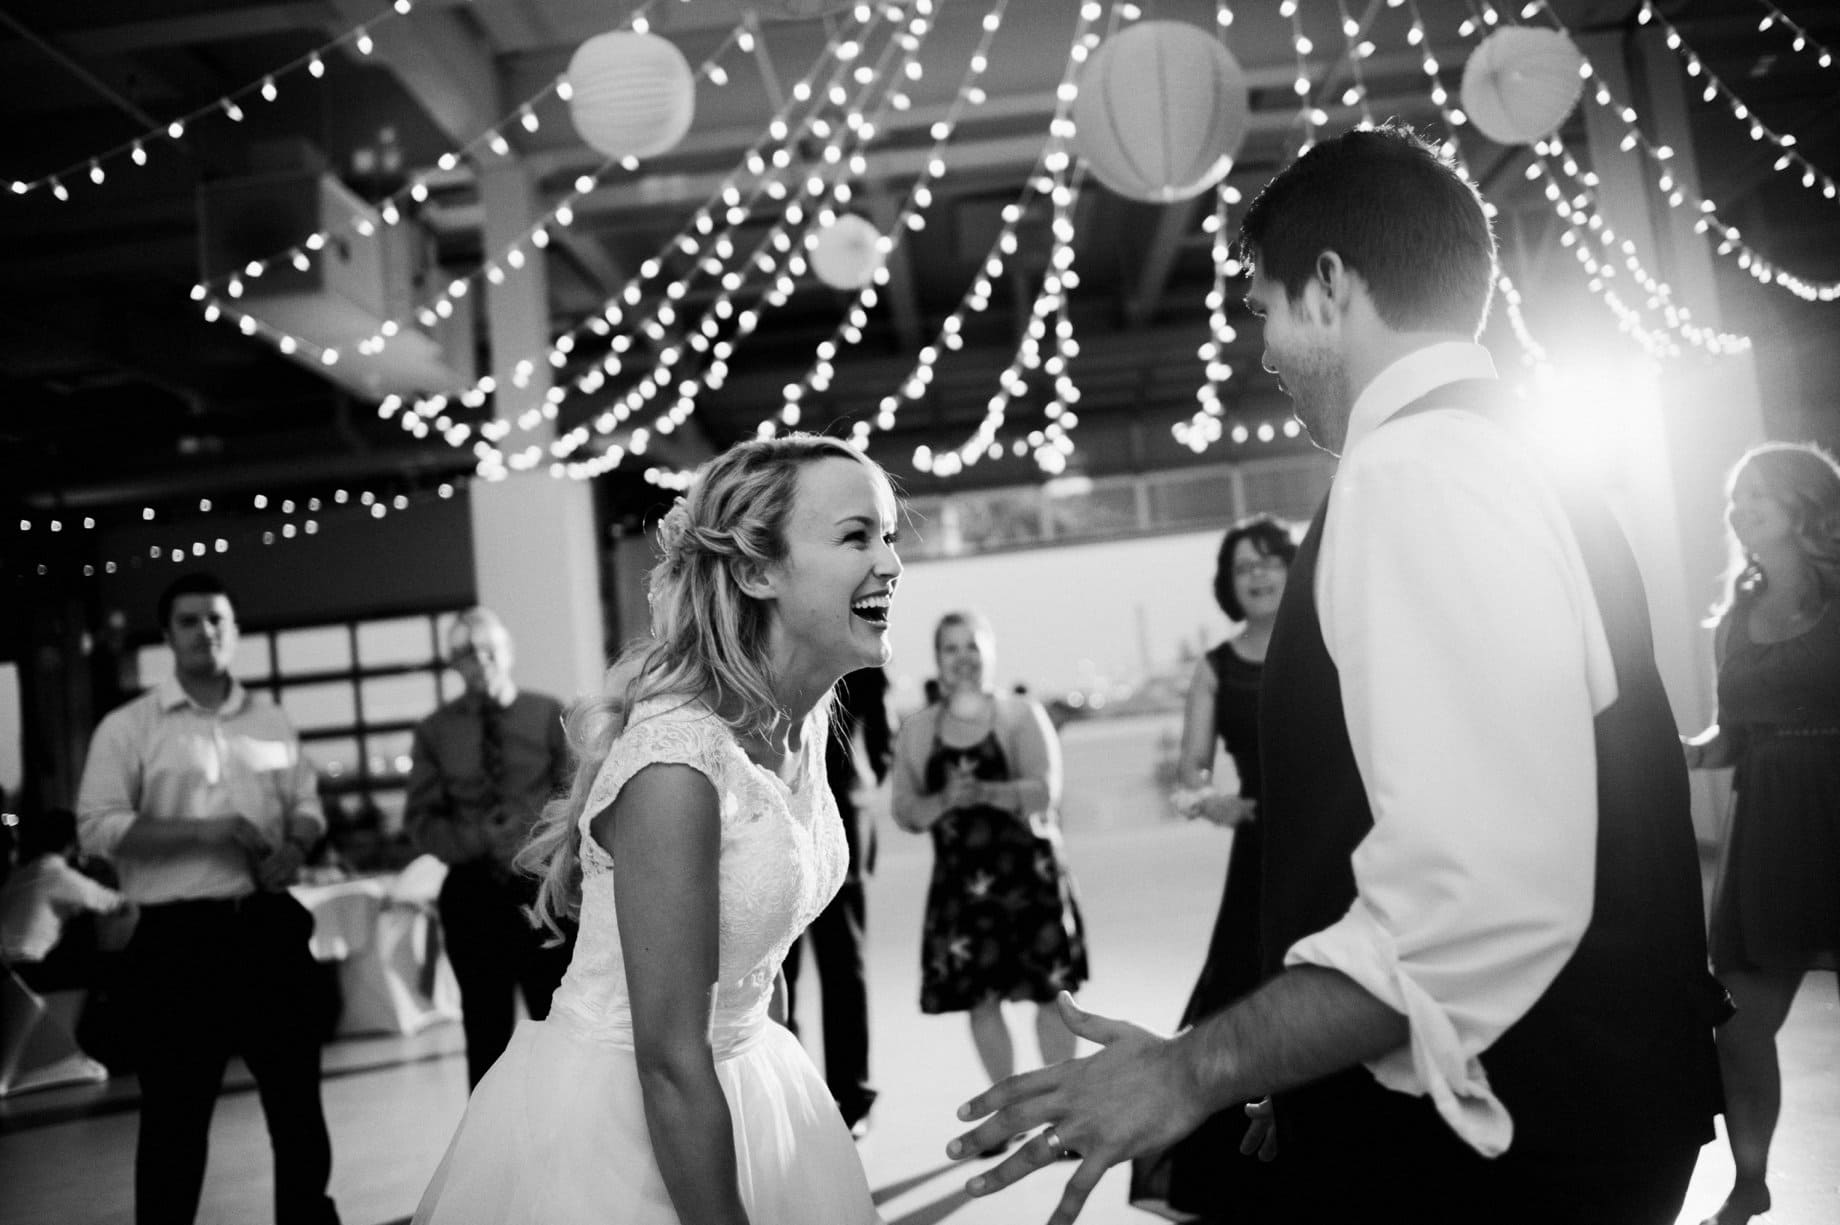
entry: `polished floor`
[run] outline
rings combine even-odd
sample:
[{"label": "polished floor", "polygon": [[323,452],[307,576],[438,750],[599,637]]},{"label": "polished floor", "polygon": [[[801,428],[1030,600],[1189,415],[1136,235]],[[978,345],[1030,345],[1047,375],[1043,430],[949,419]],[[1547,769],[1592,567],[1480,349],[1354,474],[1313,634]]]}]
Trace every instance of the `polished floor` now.
[{"label": "polished floor", "polygon": [[[860,1152],[889,1225],[1025,1225],[1046,1220],[1070,1167],[1055,1168],[991,1199],[972,1201],[961,1190],[966,1171],[943,1158],[956,1104],[982,1084],[963,1020],[921,1017],[916,1008],[918,923],[929,858],[925,843],[884,828],[881,860],[870,894],[873,1066],[883,1096]],[[1082,820],[1068,835],[1090,931],[1095,978],[1082,995],[1088,1007],[1166,1029],[1178,1016],[1211,924],[1227,848],[1225,837],[1210,828],[1169,824],[1123,828]],[[465,1079],[457,1026],[444,1026],[417,1037],[345,1040],[328,1048],[324,1094],[335,1143],[334,1193],[346,1225],[382,1225],[408,1217],[464,1103]],[[136,1121],[132,1081],[91,1088],[43,1091],[0,1101],[0,1225],[125,1225],[132,1220],[131,1167]],[[1809,975],[1782,1039],[1786,1099],[1773,1172],[1777,1208],[1765,1219],[1773,1225],[1833,1225],[1840,1220],[1840,995],[1832,973]],[[202,1225],[257,1225],[270,1219],[267,1141],[257,1101],[245,1078],[234,1078],[218,1105]],[[1125,1172],[1114,1169],[1096,1190],[1082,1219],[1089,1225],[1154,1225],[1155,1219],[1125,1205]],[[1682,1220],[1692,1223],[1716,1206],[1730,1173],[1722,1144],[1705,1149]],[[815,999],[808,992],[799,1005],[816,1036]],[[1028,1032],[1020,1012],[1012,1018],[1018,1033]]]}]

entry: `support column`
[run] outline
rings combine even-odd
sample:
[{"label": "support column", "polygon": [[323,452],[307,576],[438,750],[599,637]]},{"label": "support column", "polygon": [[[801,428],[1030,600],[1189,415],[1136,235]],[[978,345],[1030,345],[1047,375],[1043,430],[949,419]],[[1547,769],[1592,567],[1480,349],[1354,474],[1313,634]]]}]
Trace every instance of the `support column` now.
[{"label": "support column", "polygon": [[[1716,708],[1711,633],[1701,625],[1718,594],[1725,561],[1724,476],[1745,448],[1764,437],[1753,355],[1710,356],[1691,351],[1663,364],[1657,401],[1632,424],[1625,493],[1620,506],[1647,583],[1658,662],[1680,729],[1695,733],[1712,719]],[[1712,329],[1723,326],[1711,251],[1705,238],[1692,230],[1698,215],[1688,203],[1675,208],[1656,192],[1654,166],[1638,151],[1622,151],[1623,125],[1588,97],[1582,102],[1602,213],[1618,236],[1632,241],[1645,268],[1672,288],[1675,303],[1691,310],[1695,323]],[[1598,75],[1616,97],[1635,107],[1648,121],[1650,138],[1672,147],[1671,176],[1687,194],[1700,189],[1682,67],[1657,30],[1643,29],[1633,35],[1601,34],[1579,40]],[[1721,841],[1729,793],[1726,778],[1694,774],[1694,821],[1702,843]]]},{"label": "support column", "polygon": [[[599,579],[599,553],[591,489],[583,482],[550,477],[545,464],[498,482],[474,481],[470,499],[478,599],[501,615],[517,643],[517,678],[522,685],[568,699],[597,690],[606,659]],[[526,263],[498,285],[484,285],[497,415],[507,421],[542,403],[550,385],[547,272],[542,255],[525,244]],[[525,166],[507,158],[479,173],[479,188],[485,216],[484,240],[487,251],[499,252],[521,237],[540,217],[537,191]],[[547,447],[555,434],[547,422],[537,432],[511,435]],[[523,377],[517,368],[524,360],[532,363]]]}]

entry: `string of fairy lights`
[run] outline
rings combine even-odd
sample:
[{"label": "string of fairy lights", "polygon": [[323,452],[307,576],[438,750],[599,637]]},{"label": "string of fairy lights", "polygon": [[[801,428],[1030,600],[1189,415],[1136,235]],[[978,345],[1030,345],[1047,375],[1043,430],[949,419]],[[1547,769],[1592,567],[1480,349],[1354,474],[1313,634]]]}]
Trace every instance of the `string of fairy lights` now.
[{"label": "string of fairy lights", "polygon": [[1310,102],[1313,89],[1312,74],[1307,57],[1313,49],[1313,43],[1304,32],[1300,12],[1300,0],[1280,0],[1278,10],[1280,17],[1289,21],[1292,31],[1292,42],[1297,65],[1293,88],[1299,107],[1297,121],[1303,130],[1303,140],[1296,152],[1299,157],[1314,145],[1319,124],[1327,122],[1327,116]]},{"label": "string of fairy lights", "polygon": [[[811,365],[798,380],[784,387],[780,424],[795,425],[805,396],[827,390],[835,374],[835,362],[843,350],[862,342],[868,309],[876,302],[879,288],[889,282],[888,256],[904,235],[925,228],[925,215],[933,200],[933,188],[947,170],[946,147],[966,109],[985,100],[979,82],[987,68],[989,48],[1006,15],[1008,0],[1001,0],[983,20],[981,37],[968,64],[967,74],[946,114],[931,130],[934,142],[925,159],[923,171],[897,211],[894,222],[878,241],[876,267],[830,336],[816,347]],[[895,394],[882,399],[874,426],[865,420],[856,423],[852,436],[865,448],[872,429],[892,429],[902,400]],[[957,324],[941,336],[946,348],[957,349],[963,345]],[[930,346],[920,351],[930,379],[931,362],[937,358],[937,350]]]},{"label": "string of fairy lights", "polygon": [[[152,524],[202,516],[234,516],[240,524],[172,542],[148,544],[143,551],[69,565],[70,571],[89,579],[151,564],[181,564],[229,552],[233,544],[266,546],[318,536],[324,524],[346,520],[380,520],[415,506],[450,500],[467,487],[464,480],[449,480],[431,488],[412,491],[338,488],[323,496],[285,496],[263,493],[224,498],[202,498],[167,511],[144,505],[133,522]],[[97,516],[55,511],[37,520],[24,516],[17,522],[22,541],[38,536],[56,536],[73,530],[96,531],[99,527]],[[54,571],[50,562],[29,563],[36,577],[49,577]],[[246,520],[259,515],[262,526],[252,526]]]},{"label": "string of fairy lights", "polygon": [[[479,162],[486,151],[499,160],[512,154],[506,134],[514,125],[533,135],[542,127],[535,106],[551,98],[566,102],[572,91],[566,76],[557,76],[478,136],[438,157],[435,171],[410,176],[409,182],[376,204],[353,213],[342,226],[317,230],[269,256],[248,260],[240,269],[200,281],[190,290],[208,322],[226,319],[246,335],[264,338],[285,354],[302,353],[326,365],[335,365],[342,355],[336,348],[319,345],[268,324],[252,311],[237,308],[232,302],[245,296],[248,282],[283,264],[305,273],[336,238],[375,243],[385,231],[403,223],[415,207],[427,202],[436,177],[454,172],[463,160]],[[615,167],[631,172],[640,169],[638,157],[611,158],[576,179],[570,192],[507,243],[505,248],[465,274],[450,280],[436,296],[380,321],[377,331],[357,344],[360,355],[380,355],[412,320],[429,329],[456,313],[457,304],[482,278],[495,285],[526,264],[526,246],[541,250],[549,245],[552,229],[568,227],[573,222],[574,208],[609,176]],[[736,25],[711,55],[695,71],[695,78],[717,84],[727,81],[720,61],[732,49],[748,50],[753,38],[751,16]],[[624,26],[638,30],[644,25],[645,4],[626,17]]]},{"label": "string of fairy lights", "polygon": [[[481,409],[499,388],[490,375],[462,389],[409,401],[390,396],[377,410],[417,437],[435,436],[472,456],[485,480],[546,467],[551,476],[586,480],[646,452],[647,440],[685,425],[702,392],[722,386],[735,348],[792,295],[824,226],[848,206],[885,110],[909,105],[897,82],[919,77],[919,46],[932,25],[933,0],[916,0],[909,23],[900,4],[860,5],[833,30],[820,58],[708,202],[612,298],[553,339],[546,354],[514,363],[513,382],[529,383],[541,362],[561,373],[538,405],[515,419],[468,425],[453,408]],[[851,424],[851,442],[866,450],[874,434],[894,428],[901,407],[927,395],[943,354],[963,348],[967,319],[991,306],[995,282],[1019,248],[1018,225],[1039,200],[1050,204],[1048,268],[1028,309],[1026,327],[976,429],[956,447],[912,456],[919,470],[949,478],[986,458],[1030,455],[1049,475],[1064,469],[1078,421],[1072,368],[1079,351],[1067,305],[1076,286],[1072,227],[1084,170],[1071,146],[1078,68],[1099,43],[1100,0],[1086,0],[1037,167],[959,304],[876,412]],[[1701,326],[1603,216],[1592,175],[1555,133],[1535,145],[1528,171],[1563,224],[1560,240],[1625,333],[1652,357],[1741,351],[1748,339]],[[983,101],[982,78],[1009,0],[997,0],[915,183],[877,244],[875,267],[808,368],[757,430],[765,435],[799,423],[802,401],[829,389],[840,353],[858,343],[889,276],[888,256],[925,218],[962,111]],[[321,80],[334,51],[370,55],[379,23],[411,16],[415,0],[398,0],[374,17],[210,104],[32,180],[12,180],[10,194],[71,200],[71,183],[111,184],[118,161],[147,165],[150,147],[210,118],[239,122],[297,73]],[[1621,125],[1620,151],[1641,153],[1664,200],[1693,214],[1693,228],[1754,278],[1812,302],[1840,298],[1840,281],[1810,280],[1773,264],[1671,170],[1672,150],[1648,137],[1636,109],[1619,99],[1587,60],[1581,71],[1587,98]],[[1228,216],[1240,197],[1222,178],[1203,226],[1214,262],[1198,409],[1172,431],[1190,449],[1279,435],[1274,424],[1227,423],[1221,388],[1229,376],[1228,282],[1242,272],[1230,251]],[[497,284],[541,253],[587,195],[633,159],[611,159],[577,181],[536,223],[402,318],[388,320],[359,350],[374,353],[408,326],[432,327],[481,281]],[[366,240],[407,219],[466,160],[511,156],[510,133],[539,129],[538,107],[570,97],[560,76],[349,224],[350,236]],[[1643,0],[1637,22],[1657,27],[1706,102],[1722,101],[1755,141],[1775,155],[1775,169],[1830,200],[1840,195],[1835,179],[1803,155],[1794,135],[1766,126],[1649,0]],[[330,228],[193,287],[202,311],[287,352],[334,364],[340,355],[268,325],[238,304],[254,279],[284,264],[305,271],[336,235]],[[280,516],[259,538],[264,544],[316,534],[327,513],[385,517],[425,495],[362,489],[317,499],[280,499],[261,493],[236,501],[234,513]],[[632,365],[636,349],[651,349],[651,370],[605,408],[558,438],[510,449],[511,434],[538,432],[572,397],[593,397]],[[1300,0],[1278,0],[1278,14],[1290,24],[1303,152],[1329,119],[1317,101]],[[1362,63],[1375,52],[1370,32],[1335,0],[1348,78],[1339,101],[1373,123]],[[1386,0],[1409,14],[1406,44],[1420,49],[1429,95],[1454,136],[1468,120],[1445,87],[1417,0]],[[234,533],[151,547],[146,555],[84,564],[85,576],[145,561],[179,561],[226,550]],[[1054,387],[1043,428],[1006,438],[1007,411],[1045,374]],[[1831,69],[1833,54],[1768,0],[1758,30],[1782,29],[1796,51]],[[1500,297],[1526,362],[1544,365],[1550,357],[1526,326],[1519,289],[1503,274]],[[727,53],[752,50],[755,28],[750,15],[695,72],[719,87]],[[94,531],[96,516],[58,513],[20,519],[21,534]],[[1474,41],[1504,20],[1490,0],[1472,0],[1457,33]],[[766,200],[779,216],[765,238],[745,252],[736,233]],[[683,305],[703,281],[721,290],[693,326]],[[884,16],[897,29],[873,66],[863,53]],[[1519,15],[1563,27],[1545,0],[1528,0]],[[643,31],[656,0],[643,0],[623,24]],[[798,162],[794,151],[812,136],[827,142],[817,157]],[[645,426],[629,425],[670,392],[672,402]],[[1140,15],[1135,5],[1112,5],[1113,25]],[[196,513],[231,513],[233,504],[205,499]],[[631,430],[624,444],[591,447],[623,427]],[[649,468],[645,479],[668,484],[681,476]],[[1222,1],[1216,19],[1223,32],[1233,15]],[[453,497],[451,482],[426,496]]]},{"label": "string of fairy lights", "polygon": [[[1580,72],[1585,81],[1584,95],[1623,128],[1618,148],[1623,152],[1639,151],[1651,166],[1655,185],[1671,208],[1689,207],[1697,214],[1692,228],[1698,233],[1716,236],[1714,252],[1729,259],[1761,283],[1786,290],[1806,301],[1830,302],[1840,298],[1840,280],[1815,280],[1781,267],[1744,241],[1741,230],[1720,217],[1715,202],[1676,179],[1669,164],[1675,153],[1670,146],[1653,140],[1641,129],[1641,117],[1635,107],[1618,98],[1587,58]],[[1525,19],[1544,14],[1555,28],[1564,28],[1544,0],[1531,0],[1521,11]],[[1750,129],[1750,139],[1761,144],[1768,139],[1768,133],[1759,125]],[[1495,10],[1484,0],[1484,15]]]},{"label": "string of fairy lights", "polygon": [[1754,115],[1742,98],[1704,64],[1699,55],[1688,45],[1678,29],[1656,10],[1650,0],[1644,0],[1636,18],[1639,25],[1656,25],[1663,31],[1665,44],[1677,54],[1690,78],[1706,80],[1700,96],[1707,103],[1723,98],[1735,119],[1747,125],[1751,140],[1773,147],[1778,152],[1773,169],[1799,181],[1805,189],[1817,191],[1827,200],[1834,200],[1840,192],[1833,177],[1815,166],[1800,152],[1795,135],[1774,130]]},{"label": "string of fairy lights", "polygon": [[[1535,145],[1536,154],[1550,148],[1574,181],[1570,196],[1550,165],[1536,160],[1527,171],[1529,181],[1546,177],[1543,195],[1565,227],[1560,236],[1561,245],[1571,251],[1585,274],[1587,287],[1600,299],[1624,333],[1652,357],[1679,356],[1681,340],[1710,354],[1730,354],[1749,347],[1747,338],[1694,325],[1690,311],[1674,302],[1671,288],[1645,270],[1632,240],[1620,239],[1595,204],[1596,174],[1580,170],[1556,132]],[[1475,40],[1484,28],[1499,24],[1500,14],[1486,3],[1459,25],[1459,36]],[[1647,297],[1645,307],[1627,301],[1618,289],[1616,262],[1621,263]],[[1518,293],[1503,296],[1517,339],[1525,333]],[[1468,121],[1455,107],[1442,106],[1446,122],[1454,131]],[[1415,0],[1408,0],[1416,22],[1422,22]],[[1647,312],[1660,313],[1660,323],[1651,321]],[[1601,258],[1595,246],[1604,247]]]},{"label": "string of fairy lights", "polygon": [[[713,228],[701,218],[675,240],[678,253],[689,261],[687,271],[664,290],[659,306],[636,326],[612,334],[610,345],[618,348],[622,337],[641,331],[655,344],[664,342],[677,318],[672,303],[684,298],[695,280],[706,276],[722,290],[694,328],[656,356],[653,377],[632,389],[589,427],[584,424],[551,445],[552,457],[565,460],[582,449],[596,434],[605,435],[648,406],[670,383],[662,374],[689,350],[692,362],[708,360],[701,374],[678,383],[673,408],[653,425],[666,434],[689,418],[703,390],[722,385],[735,347],[756,329],[763,311],[780,308],[789,300],[824,227],[835,222],[839,209],[853,198],[853,182],[867,172],[866,148],[879,132],[886,112],[911,105],[900,83],[918,78],[919,53],[931,26],[931,5],[920,5],[884,47],[880,64],[851,70],[860,89],[853,100],[835,84],[822,91],[821,101],[843,114],[841,131],[824,115],[822,105],[801,121],[802,127],[830,140],[815,162],[833,176],[827,193],[808,209],[797,202],[781,210],[780,221],[746,259],[734,260],[731,231],[751,216],[761,195],[781,202],[786,193],[776,170],[793,168],[789,150],[797,143],[797,132],[775,152],[772,171],[756,185],[753,196],[744,200],[731,186],[723,194],[729,228],[711,240],[689,237],[690,230]],[[573,391],[592,394],[620,365],[616,352],[575,380]],[[735,312],[734,299],[757,280],[772,282],[758,306]],[[616,306],[592,330],[611,329],[624,321]],[[550,391],[550,402],[559,405],[570,390],[560,385]],[[627,305],[637,305],[642,298],[628,286]],[[723,328],[732,316],[734,330],[724,339]],[[662,272],[662,260],[640,271]],[[884,80],[895,84],[877,94]]]},{"label": "string of fairy lights", "polygon": [[[932,28],[929,4],[918,4],[905,32],[890,42],[884,53],[900,48],[891,73],[886,62],[859,79],[863,90],[854,100],[845,95],[832,98],[847,109],[854,122],[846,122],[848,144],[840,133],[819,160],[830,177],[813,176],[805,186],[812,200],[809,210],[796,204],[787,208],[753,257],[754,265],[770,279],[770,288],[761,293],[757,304],[735,313],[731,333],[722,341],[720,321],[727,318],[745,282],[725,288],[698,328],[660,352],[653,376],[637,385],[615,409],[613,424],[646,406],[678,376],[675,402],[648,428],[635,429],[626,448],[613,446],[594,459],[573,464],[551,463],[551,475],[581,479],[612,469],[628,454],[643,454],[651,433],[669,433],[689,420],[703,391],[724,381],[731,350],[754,331],[765,311],[783,306],[793,293],[820,228],[836,220],[836,208],[851,199],[851,182],[867,169],[862,149],[877,132],[881,112],[906,95],[889,88],[875,102],[879,114],[869,118],[868,108],[882,82],[910,78],[909,67],[916,64],[926,35]],[[585,441],[585,430],[557,443],[557,454],[566,458]],[[699,374],[690,372],[706,353],[713,359]],[[693,353],[684,370],[675,370],[687,346]],[[712,344],[727,346],[718,356]]]},{"label": "string of fairy lights", "polygon": [[1756,0],[1767,13],[1758,23],[1758,32],[1766,32],[1779,26],[1790,34],[1792,49],[1799,54],[1808,54],[1814,57],[1819,67],[1823,69],[1833,69],[1835,62],[1835,55],[1830,49],[1809,34],[1807,30],[1791,18],[1770,0]]},{"label": "string of fairy lights", "polygon": [[9,189],[14,196],[28,196],[45,190],[62,203],[73,199],[68,183],[86,180],[96,188],[109,182],[109,174],[124,158],[137,167],[146,167],[150,159],[149,149],[165,142],[176,144],[184,140],[189,130],[202,121],[219,117],[236,124],[248,117],[244,105],[271,104],[279,99],[279,83],[302,71],[315,81],[325,78],[327,58],[348,45],[359,57],[369,56],[375,48],[371,32],[414,11],[414,0],[395,0],[373,18],[349,28],[336,37],[206,104],[145,130],[134,137],[82,157],[35,179],[13,179]]},{"label": "string of fairy lights", "polygon": [[[735,253],[731,233],[764,196],[782,204],[788,191],[780,175],[792,167],[792,150],[809,134],[818,134],[825,105],[850,71],[862,40],[873,35],[883,16],[880,10],[835,34],[742,159],[693,217],[639,266],[637,277],[553,341],[544,360],[550,367],[564,368],[585,336],[605,338],[610,353],[571,383],[560,380],[547,389],[542,404],[521,414],[515,422],[500,418],[484,423],[470,445],[483,474],[530,470],[542,462],[542,443],[532,441],[512,456],[500,447],[514,429],[528,433],[557,418],[571,391],[592,394],[623,368],[624,356],[640,333],[658,341],[675,321],[675,303],[685,297],[699,269],[721,275],[726,290],[738,289],[741,274],[728,267]],[[406,406],[401,397],[386,397],[377,410],[386,420],[394,416],[407,432],[426,437],[430,421],[450,447],[465,447],[473,434],[472,427],[446,416],[451,399],[476,409],[495,386],[489,374],[457,393],[423,397]],[[625,328],[625,313],[643,302],[646,286],[657,280],[674,256],[690,259],[690,270],[663,288],[652,314]],[[527,385],[537,369],[535,360],[527,358],[515,364],[512,379]],[[605,433],[643,405],[629,398],[599,432]],[[587,440],[557,439],[557,458],[565,457]],[[744,173],[752,185],[745,199],[740,192]],[[728,224],[716,235],[717,216]],[[654,372],[669,369],[655,363]]]},{"label": "string of fairy lights", "polygon": [[[962,349],[965,326],[970,316],[987,310],[993,298],[995,282],[1019,248],[1017,229],[1037,195],[1052,195],[1072,161],[1069,146],[1074,131],[1070,115],[1077,92],[1076,76],[1098,40],[1092,29],[1104,10],[1096,0],[1089,0],[1080,7],[1064,70],[1055,91],[1056,102],[1048,127],[1048,136],[1018,199],[1003,208],[1001,228],[985,254],[973,281],[927,345],[922,347],[913,366],[895,383],[896,390],[881,400],[875,421],[858,420],[851,436],[865,448],[873,431],[893,429],[901,406],[925,397],[944,353]],[[795,407],[806,391],[828,384],[833,375],[838,339],[854,344],[860,337],[838,332],[820,347],[814,364],[798,382],[787,387],[788,406]],[[930,452],[914,456],[916,466],[932,464]],[[860,329],[861,321],[854,313],[849,318],[850,325]]]}]

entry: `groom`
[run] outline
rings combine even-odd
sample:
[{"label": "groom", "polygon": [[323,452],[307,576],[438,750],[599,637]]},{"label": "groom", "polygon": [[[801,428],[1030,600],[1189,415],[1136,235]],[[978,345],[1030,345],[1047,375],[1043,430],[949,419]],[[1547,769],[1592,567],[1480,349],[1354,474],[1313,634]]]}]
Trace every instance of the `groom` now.
[{"label": "groom", "polygon": [[1630,550],[1602,506],[1558,488],[1502,422],[1490,355],[1476,343],[1496,279],[1494,240],[1475,188],[1407,130],[1357,130],[1316,146],[1270,183],[1245,216],[1239,243],[1253,274],[1246,303],[1264,322],[1264,365],[1279,377],[1316,444],[1343,458],[1333,487],[1294,560],[1266,663],[1261,718],[1265,759],[1264,986],[1232,1007],[1171,1040],[1061,1003],[1073,1031],[1104,1046],[1096,1055],[1002,1081],[961,1108],[962,1119],[991,1115],[949,1147],[968,1157],[1019,1131],[1047,1127],[968,1189],[986,1195],[1071,1152],[1082,1157],[1051,1223],[1067,1225],[1109,1165],[1166,1147],[1225,1105],[1274,1094],[1283,1220],[1673,1222],[1720,1099],[1712,1035],[1724,998],[1706,970],[1697,861],[1675,728],[1654,663],[1644,595]]}]

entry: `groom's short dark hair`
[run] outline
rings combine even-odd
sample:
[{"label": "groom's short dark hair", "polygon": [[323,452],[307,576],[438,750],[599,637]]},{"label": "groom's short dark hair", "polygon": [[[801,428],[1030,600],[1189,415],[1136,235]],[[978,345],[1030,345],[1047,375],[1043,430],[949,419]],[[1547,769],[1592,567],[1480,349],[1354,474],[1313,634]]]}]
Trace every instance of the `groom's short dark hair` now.
[{"label": "groom's short dark hair", "polygon": [[1265,186],[1243,218],[1238,245],[1241,258],[1296,299],[1323,251],[1333,251],[1364,281],[1383,322],[1400,330],[1452,330],[1478,334],[1487,315],[1496,276],[1496,248],[1489,222],[1475,187],[1433,147],[1407,127],[1389,125],[1374,129],[1356,129],[1317,144]]}]

